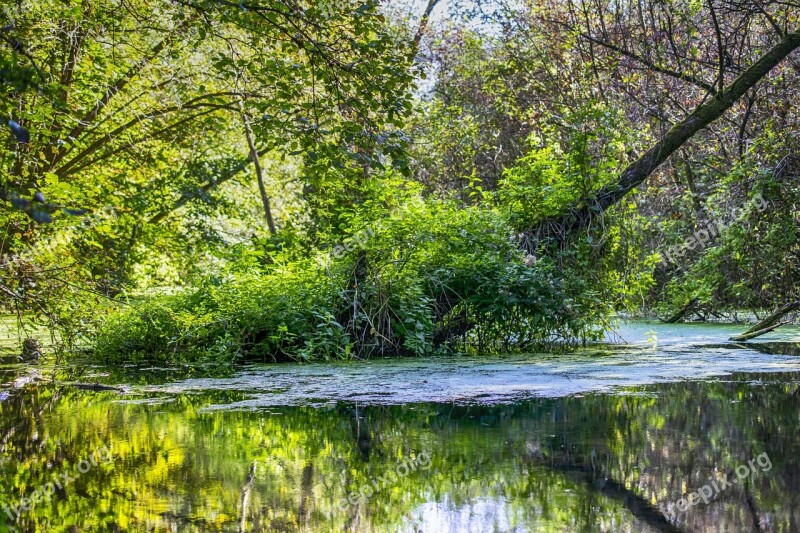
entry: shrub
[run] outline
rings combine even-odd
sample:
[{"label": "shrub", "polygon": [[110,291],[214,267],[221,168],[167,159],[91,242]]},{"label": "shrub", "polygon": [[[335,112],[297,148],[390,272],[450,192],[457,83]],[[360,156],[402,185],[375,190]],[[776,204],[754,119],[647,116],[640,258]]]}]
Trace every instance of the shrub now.
[{"label": "shrub", "polygon": [[347,359],[395,355],[422,355],[444,350],[478,350],[482,352],[539,346],[596,335],[594,324],[601,307],[570,300],[551,260],[544,259],[526,265],[512,228],[498,212],[484,208],[461,209],[451,203],[414,201],[383,219],[372,216],[369,204],[351,220],[344,244],[313,253],[306,259],[275,264],[261,269],[233,265],[225,274],[206,280],[198,288],[171,296],[155,298],[115,314],[100,329],[94,350],[110,360],[162,359],[175,362],[202,361]]}]

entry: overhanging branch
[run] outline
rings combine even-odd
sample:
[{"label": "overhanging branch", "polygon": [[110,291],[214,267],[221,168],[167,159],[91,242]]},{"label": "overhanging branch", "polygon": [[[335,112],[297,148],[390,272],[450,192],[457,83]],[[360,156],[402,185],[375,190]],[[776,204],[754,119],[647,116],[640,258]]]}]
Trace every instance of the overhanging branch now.
[{"label": "overhanging branch", "polygon": [[654,145],[643,155],[623,170],[616,182],[603,187],[591,197],[568,207],[560,214],[544,219],[527,232],[535,238],[546,238],[553,237],[562,242],[569,233],[587,227],[595,217],[601,217],[606,210],[617,203],[631,191],[642,183],[665,161],[697,133],[719,118],[773,69],[800,46],[800,30],[788,34],[778,43],[723,90],[717,93],[716,97],[700,105],[686,118],[672,127],[662,139]]}]

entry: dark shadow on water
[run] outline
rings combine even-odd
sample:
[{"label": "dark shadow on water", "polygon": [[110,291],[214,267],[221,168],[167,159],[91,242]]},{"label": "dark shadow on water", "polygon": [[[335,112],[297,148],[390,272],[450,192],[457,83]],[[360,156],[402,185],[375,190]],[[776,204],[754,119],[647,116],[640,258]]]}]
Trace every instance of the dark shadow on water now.
[{"label": "dark shadow on water", "polygon": [[759,352],[771,355],[783,355],[800,356],[800,343],[794,342],[773,342],[761,341],[763,342],[739,343],[735,346],[739,348],[755,350]]}]

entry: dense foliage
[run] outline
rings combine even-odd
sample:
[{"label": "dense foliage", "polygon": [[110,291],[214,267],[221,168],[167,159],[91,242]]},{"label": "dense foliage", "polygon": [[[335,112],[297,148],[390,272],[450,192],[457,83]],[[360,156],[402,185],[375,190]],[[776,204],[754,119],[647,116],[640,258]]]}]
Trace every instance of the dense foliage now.
[{"label": "dense foliage", "polygon": [[[407,17],[402,5],[372,1],[308,2],[304,0],[59,2],[47,0],[6,6],[0,26],[0,115],[10,125],[0,162],[0,302],[6,310],[57,329],[64,345],[93,346],[99,358],[237,361],[361,357],[458,351],[489,351],[563,346],[596,338],[618,312],[664,314],[695,299],[714,316],[732,316],[741,309],[760,313],[796,297],[800,268],[797,141],[797,31],[800,7],[788,2],[617,2],[608,10],[592,3],[490,2],[475,10],[430,1],[425,10]],[[751,67],[782,47],[786,51],[717,119],[676,148],[669,159],[623,199],[593,211],[597,195],[612,189],[649,148],[692,117],[692,109],[725,98]],[[582,209],[590,213],[575,228],[554,222]],[[757,202],[762,208],[729,213]]]},{"label": "dense foliage", "polygon": [[253,252],[233,263],[230,268],[199,284],[199,288],[148,301],[107,321],[100,333],[97,352],[111,359],[162,354],[193,359],[198,355],[217,357],[224,361],[241,358],[284,359],[342,358],[402,354],[424,354],[447,348],[486,350],[567,343],[592,335],[594,322],[607,309],[598,301],[572,300],[568,284],[558,274],[556,266],[549,258],[528,265],[510,224],[498,213],[489,209],[460,208],[452,203],[413,201],[394,207],[392,215],[376,222],[375,210],[382,212],[389,206],[367,203],[350,222],[354,232],[336,249],[293,260],[280,257],[267,267],[259,264],[264,253]]}]

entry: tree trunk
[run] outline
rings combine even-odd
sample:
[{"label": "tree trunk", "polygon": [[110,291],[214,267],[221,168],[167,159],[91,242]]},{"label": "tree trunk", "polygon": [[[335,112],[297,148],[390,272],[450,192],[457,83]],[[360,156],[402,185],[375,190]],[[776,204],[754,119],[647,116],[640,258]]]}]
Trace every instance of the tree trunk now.
[{"label": "tree trunk", "polygon": [[681,309],[671,316],[662,322],[666,323],[676,323],[683,320],[687,314],[697,309],[697,305],[699,300],[697,298],[693,298]]},{"label": "tree trunk", "polygon": [[263,174],[263,170],[260,161],[259,153],[256,148],[252,131],[249,120],[244,110],[243,104],[240,100],[240,115],[242,119],[249,149],[250,157],[255,167],[255,171],[266,219],[268,224],[269,230],[272,235],[276,235],[276,229],[272,215],[269,199],[266,190]]},{"label": "tree trunk", "polygon": [[554,237],[561,242],[573,231],[587,227],[595,216],[602,216],[604,211],[618,202],[648,177],[666,160],[697,133],[720,117],[786,57],[800,46],[800,30],[787,35],[755,63],[741,74],[730,86],[719,92],[709,101],[700,105],[686,118],[672,127],[663,138],[638,159],[632,163],[621,173],[617,182],[603,187],[594,195],[575,205],[569,206],[561,214],[545,219],[530,231],[533,236],[541,238]]},{"label": "tree trunk", "polygon": [[800,308],[800,301],[796,301],[786,304],[767,317],[756,324],[741,335],[732,337],[728,340],[737,341],[745,341],[762,335],[770,332],[789,322],[781,322],[781,318],[785,315]]}]

